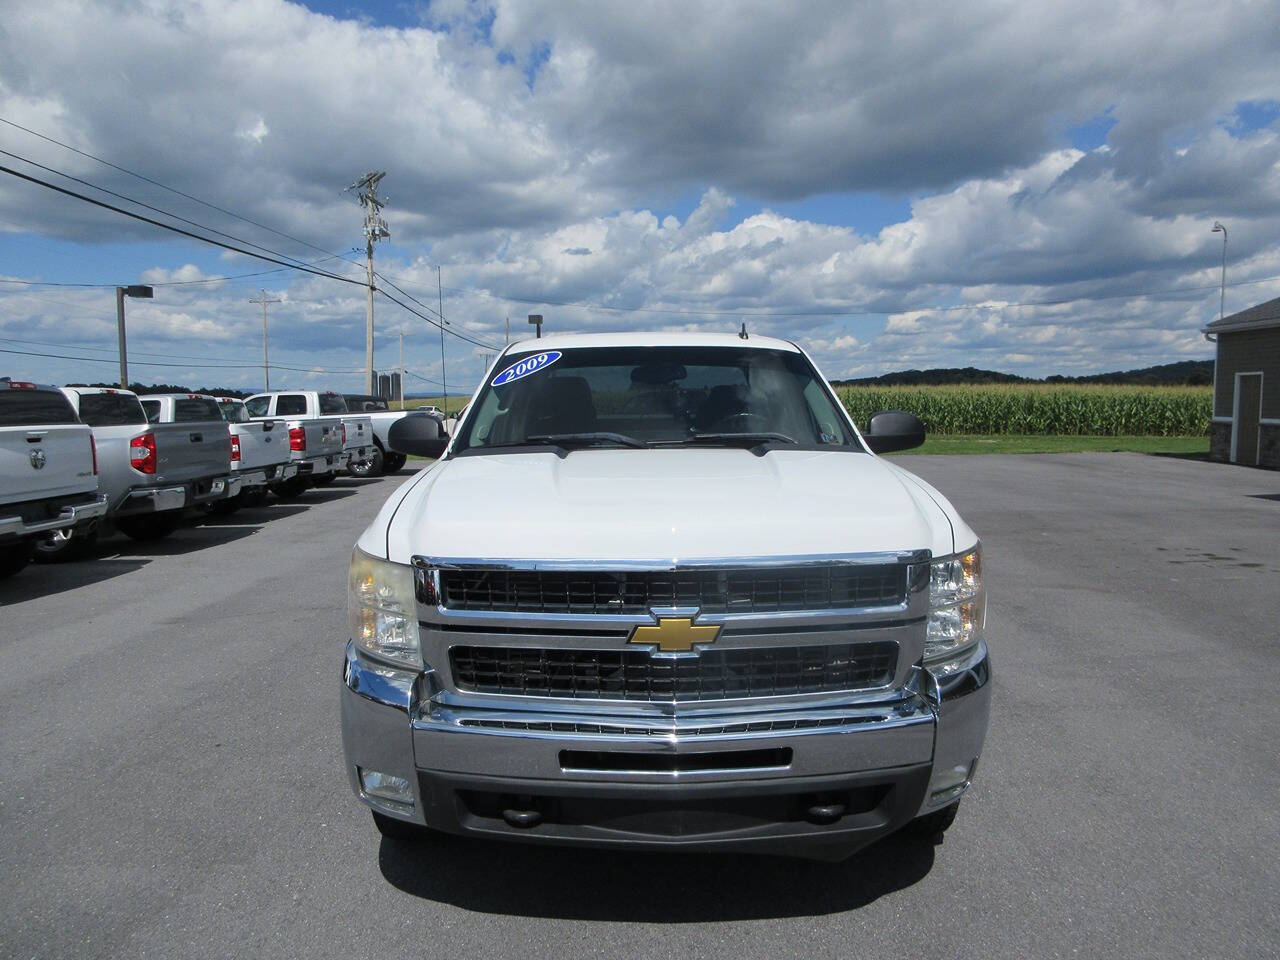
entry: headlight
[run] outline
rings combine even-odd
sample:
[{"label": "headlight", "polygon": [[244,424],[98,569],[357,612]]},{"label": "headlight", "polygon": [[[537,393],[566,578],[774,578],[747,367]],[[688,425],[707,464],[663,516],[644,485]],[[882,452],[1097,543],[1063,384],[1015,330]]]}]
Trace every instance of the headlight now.
[{"label": "headlight", "polygon": [[349,615],[351,636],[357,647],[363,651],[385,660],[421,667],[422,663],[417,621],[413,571],[410,566],[377,559],[356,548],[352,555],[349,577]]},{"label": "headlight", "polygon": [[944,676],[957,670],[964,658],[981,639],[985,620],[985,592],[983,588],[980,546],[966,553],[936,561],[931,564],[930,593],[930,609],[924,655],[924,664],[937,674]]}]

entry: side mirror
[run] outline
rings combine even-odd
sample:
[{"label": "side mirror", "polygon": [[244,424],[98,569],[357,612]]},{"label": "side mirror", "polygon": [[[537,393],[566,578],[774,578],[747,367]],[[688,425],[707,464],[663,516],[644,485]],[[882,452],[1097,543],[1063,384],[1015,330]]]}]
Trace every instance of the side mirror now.
[{"label": "side mirror", "polygon": [[440,456],[448,444],[450,438],[441,429],[439,423],[433,418],[424,414],[412,414],[402,418],[391,425],[388,434],[388,443],[392,450],[399,453],[435,458]]},{"label": "side mirror", "polygon": [[868,431],[862,435],[872,451],[878,454],[921,447],[925,440],[925,429],[917,415],[901,411],[886,411],[876,413],[870,418]]}]

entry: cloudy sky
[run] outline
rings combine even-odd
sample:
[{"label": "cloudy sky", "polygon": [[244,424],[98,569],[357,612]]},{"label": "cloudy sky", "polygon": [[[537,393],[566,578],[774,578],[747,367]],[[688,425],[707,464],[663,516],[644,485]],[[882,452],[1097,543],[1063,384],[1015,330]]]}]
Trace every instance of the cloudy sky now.
[{"label": "cloudy sky", "polygon": [[[378,244],[375,266],[425,313],[438,305],[437,266],[451,332],[445,344],[450,387],[470,389],[507,330],[525,336],[527,313],[542,312],[550,330],[748,329],[800,340],[832,379],[915,367],[972,365],[1032,375],[1092,372],[1212,356],[1198,329],[1218,314],[1223,222],[1229,227],[1227,312],[1280,295],[1280,12],[1275,2],[832,2],[521,0],[357,3],[344,1],[42,2],[10,5],[0,24],[0,166],[238,245],[349,278],[362,277],[361,211],[344,188],[370,169],[384,170],[391,239]],[[267,264],[163,231],[5,174],[0,192],[0,373],[59,382],[115,378],[114,284],[155,283],[155,300],[128,302],[131,376],[147,381],[256,387],[262,383],[260,289],[268,294],[273,383],[359,389],[364,358],[364,288]],[[428,391],[442,378],[438,330],[387,300],[377,301],[377,365],[395,367],[402,330],[410,384]]]}]

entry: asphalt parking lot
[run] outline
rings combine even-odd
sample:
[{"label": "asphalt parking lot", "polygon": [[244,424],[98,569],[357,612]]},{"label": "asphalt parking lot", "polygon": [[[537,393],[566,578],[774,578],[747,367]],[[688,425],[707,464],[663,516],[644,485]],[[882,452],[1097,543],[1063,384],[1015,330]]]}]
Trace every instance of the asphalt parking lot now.
[{"label": "asphalt parking lot", "polygon": [[354,481],[185,530],[158,544],[106,540],[93,561],[31,569],[0,586],[0,765],[0,866],[5,902],[0,955],[16,957],[712,957],[1273,956],[1280,937],[1280,762],[1278,758],[1280,652],[1280,474],[1199,462],[1124,454],[911,458],[901,461],[947,493],[984,540],[996,681],[991,729],[978,779],[946,841],[933,848],[887,839],[842,865],[724,855],[622,855],[447,840],[409,852],[383,841],[350,794],[341,766],[338,699],[349,547],[401,477]]}]

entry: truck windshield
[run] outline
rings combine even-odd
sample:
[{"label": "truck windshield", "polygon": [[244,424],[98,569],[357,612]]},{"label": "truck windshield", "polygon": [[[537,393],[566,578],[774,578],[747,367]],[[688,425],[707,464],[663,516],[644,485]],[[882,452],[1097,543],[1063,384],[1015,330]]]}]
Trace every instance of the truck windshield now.
[{"label": "truck windshield", "polygon": [[95,427],[135,425],[145,424],[148,422],[138,398],[131,394],[109,393],[87,393],[80,396],[79,407],[80,416],[83,422]]},{"label": "truck windshield", "polygon": [[551,443],[589,443],[593,446],[743,445],[744,440],[806,448],[862,450],[825,384],[805,357],[797,352],[759,348],[639,346],[522,353],[505,358],[478,396],[476,408],[455,443],[454,452]]}]

